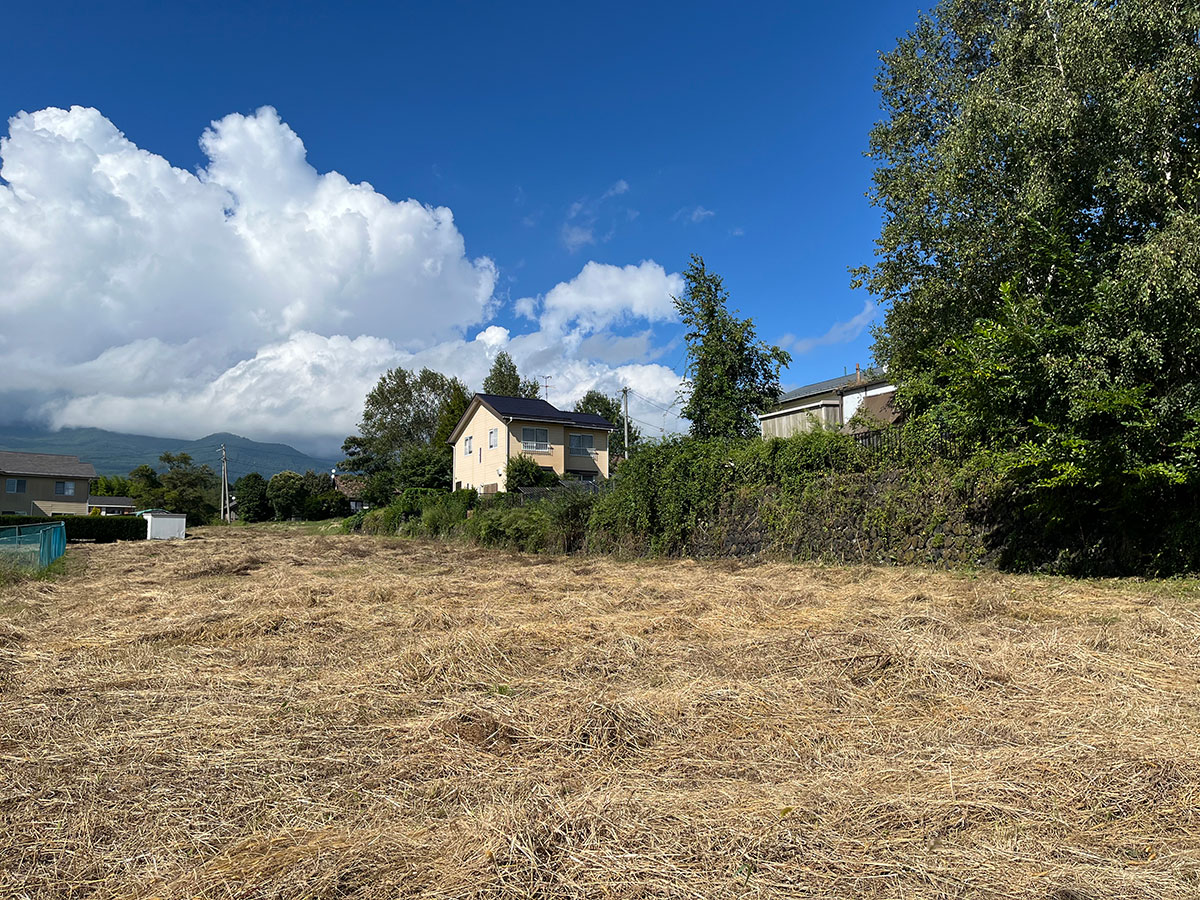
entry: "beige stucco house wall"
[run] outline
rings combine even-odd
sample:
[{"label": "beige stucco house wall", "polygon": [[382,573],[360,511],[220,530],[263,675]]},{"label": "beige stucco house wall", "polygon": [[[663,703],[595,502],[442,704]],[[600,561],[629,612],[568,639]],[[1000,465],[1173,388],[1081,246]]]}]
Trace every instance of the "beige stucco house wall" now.
[{"label": "beige stucco house wall", "polygon": [[0,452],[0,514],[41,515],[86,515],[88,511],[89,483],[95,472],[93,467],[73,456],[11,452]]},{"label": "beige stucco house wall", "polygon": [[[562,477],[572,475],[592,479],[607,479],[609,463],[609,429],[567,422],[546,421],[551,415],[572,416],[545,404],[545,418],[501,416],[492,405],[477,394],[450,438],[453,448],[453,488],[473,488],[481,493],[504,492],[508,461],[523,454]],[[572,452],[572,435],[582,436]],[[584,447],[590,437],[591,448]],[[509,398],[493,398],[496,402]]]}]

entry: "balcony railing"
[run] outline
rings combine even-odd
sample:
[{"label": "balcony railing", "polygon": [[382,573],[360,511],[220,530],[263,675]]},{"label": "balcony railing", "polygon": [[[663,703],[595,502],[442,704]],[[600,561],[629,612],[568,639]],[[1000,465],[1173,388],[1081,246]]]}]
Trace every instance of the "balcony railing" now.
[{"label": "balcony railing", "polygon": [[596,451],[594,448],[580,447],[571,447],[569,450],[569,456],[573,456],[593,458],[596,456]]},{"label": "balcony railing", "polygon": [[526,441],[522,441],[522,448],[524,452],[537,453],[551,453],[551,446],[549,442]]}]

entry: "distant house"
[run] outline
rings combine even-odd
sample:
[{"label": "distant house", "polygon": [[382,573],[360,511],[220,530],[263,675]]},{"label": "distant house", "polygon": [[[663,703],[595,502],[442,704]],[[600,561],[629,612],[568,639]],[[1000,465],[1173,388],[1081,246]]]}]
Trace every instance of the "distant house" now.
[{"label": "distant house", "polygon": [[96,476],[94,467],[89,463],[81,462],[76,456],[0,451],[0,514],[12,514],[42,516],[77,514],[86,515],[88,511],[89,481]]},{"label": "distant house", "polygon": [[599,415],[561,411],[545,400],[475,394],[448,441],[454,447],[452,480],[455,489],[472,488],[484,494],[504,491],[507,466],[510,459],[523,454],[532,458],[542,467],[558,475],[592,482],[608,477],[608,452],[609,436],[615,426]]},{"label": "distant house", "polygon": [[[762,437],[789,437],[795,434],[820,428],[863,431],[893,423],[899,415],[893,404],[896,388],[884,373],[871,370],[862,371],[857,368],[854,373],[800,387],[783,395],[774,407],[758,415]],[[857,413],[860,424],[856,427],[850,424]]]},{"label": "distant house", "polygon": [[336,490],[347,498],[352,513],[370,508],[360,497],[365,486],[361,476],[351,475],[342,475],[334,474],[333,478]]},{"label": "distant house", "polygon": [[136,509],[136,505],[132,498],[116,496],[89,496],[87,504],[87,510],[89,514],[98,509],[101,516],[125,515],[132,515]]}]

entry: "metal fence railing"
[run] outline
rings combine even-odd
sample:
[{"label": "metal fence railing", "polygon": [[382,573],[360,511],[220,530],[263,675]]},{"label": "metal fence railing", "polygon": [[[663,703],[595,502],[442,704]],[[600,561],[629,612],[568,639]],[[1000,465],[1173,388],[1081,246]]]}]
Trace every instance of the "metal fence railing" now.
[{"label": "metal fence railing", "polygon": [[0,527],[0,561],[22,568],[38,570],[45,568],[64,554],[66,549],[66,524],[60,521],[54,522]]}]

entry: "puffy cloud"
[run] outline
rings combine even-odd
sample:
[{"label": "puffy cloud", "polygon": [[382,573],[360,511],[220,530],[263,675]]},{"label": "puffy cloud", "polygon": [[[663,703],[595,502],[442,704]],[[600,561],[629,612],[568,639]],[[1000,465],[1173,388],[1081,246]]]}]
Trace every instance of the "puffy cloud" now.
[{"label": "puffy cloud", "polygon": [[[1,140],[0,189],[0,308],[10,320],[4,345],[52,355],[61,364],[88,360],[108,348],[151,337],[173,345],[210,335],[219,348],[241,353],[298,330],[382,333],[406,345],[448,336],[487,318],[496,269],[488,258],[469,260],[450,211],[409,200],[394,203],[367,184],[352,184],[336,172],[319,174],[306,162],[303,143],[269,106],[252,116],[232,115],[213,123],[199,142],[210,163],[196,175],[171,166],[165,159],[135,146],[96,110],[76,107],[19,114],[10,120],[10,136]],[[88,323],[72,329],[69,339],[47,322]]]},{"label": "puffy cloud", "polygon": [[[621,267],[592,261],[585,264],[580,274],[570,281],[557,284],[542,300],[541,326],[545,330],[558,331],[573,323],[584,332],[594,332],[629,318],[643,319],[652,322],[673,320],[677,314],[671,297],[683,293],[683,282],[680,274],[667,274],[662,266],[652,261]],[[529,303],[522,303],[520,308],[529,309]]]},{"label": "puffy cloud", "polygon": [[[618,365],[569,353],[559,337],[543,331],[513,337],[504,327],[490,326],[470,339],[445,341],[412,354],[385,339],[365,336],[354,339],[301,332],[258,350],[252,358],[237,363],[213,378],[160,384],[153,390],[108,390],[72,396],[49,403],[50,422],[56,427],[95,426],[137,433],[198,437],[206,431],[227,430],[264,440],[285,440],[314,452],[332,453],[346,435],[356,432],[364,397],[385,370],[398,366],[415,369],[425,366],[456,375],[478,389],[498,352],[509,351],[523,373],[552,375],[550,401],[567,407],[593,387],[615,396],[626,383],[662,405],[672,402],[681,378],[667,367],[646,362]],[[678,430],[677,418],[662,418],[659,411],[636,399],[630,408]]]},{"label": "puffy cloud", "polygon": [[[658,363],[651,330],[624,335],[611,330],[633,322],[656,323],[674,319],[670,295],[682,291],[681,278],[651,261],[621,267],[588,262],[577,276],[513,307],[537,325],[520,335],[494,323],[496,268],[487,257],[471,258],[450,210],[410,200],[393,201],[365,183],[353,184],[336,172],[320,173],[307,163],[303,141],[267,106],[251,116],[231,115],[212,123],[199,140],[208,163],[193,174],[132,143],[100,111],[76,107],[17,114],[0,142],[0,363],[0,417],[40,414],[54,426],[90,426],[168,436],[195,436],[228,429],[262,440],[288,440],[310,450],[332,452],[357,426],[364,396],[387,368],[431,366],[478,386],[499,351],[509,351],[526,375],[552,374],[550,400],[567,406],[593,386],[614,394],[625,383],[663,407],[672,403],[681,378]],[[649,421],[677,424],[638,399],[631,407]],[[607,196],[625,193],[629,186],[619,180]]]}]

